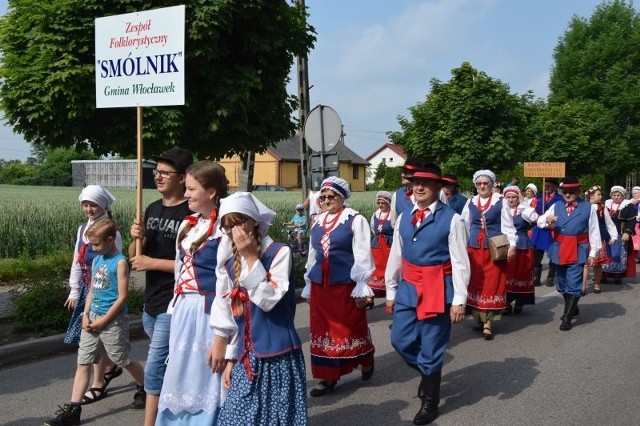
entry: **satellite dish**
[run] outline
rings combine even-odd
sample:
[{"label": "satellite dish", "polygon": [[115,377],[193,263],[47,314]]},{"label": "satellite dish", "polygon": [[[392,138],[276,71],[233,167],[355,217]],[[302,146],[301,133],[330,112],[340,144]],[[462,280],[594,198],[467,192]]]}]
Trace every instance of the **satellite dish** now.
[{"label": "satellite dish", "polygon": [[330,107],[322,105],[318,105],[310,112],[305,122],[304,131],[304,136],[309,147],[315,151],[320,152],[330,151],[339,142],[342,132],[342,124],[337,112]]}]

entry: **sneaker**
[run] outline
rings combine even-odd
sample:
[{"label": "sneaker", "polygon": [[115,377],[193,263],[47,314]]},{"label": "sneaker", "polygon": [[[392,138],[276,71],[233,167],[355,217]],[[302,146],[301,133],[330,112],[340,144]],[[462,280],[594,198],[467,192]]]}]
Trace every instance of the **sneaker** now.
[{"label": "sneaker", "polygon": [[48,420],[44,422],[44,426],[73,426],[81,424],[80,419],[81,412],[82,408],[79,404],[69,403],[62,406],[58,406],[59,409],[56,412],[56,417]]},{"label": "sneaker", "polygon": [[130,408],[133,409],[143,409],[145,408],[146,400],[146,393],[144,389],[144,386],[137,386],[137,390],[134,396],[133,402],[131,403]]}]

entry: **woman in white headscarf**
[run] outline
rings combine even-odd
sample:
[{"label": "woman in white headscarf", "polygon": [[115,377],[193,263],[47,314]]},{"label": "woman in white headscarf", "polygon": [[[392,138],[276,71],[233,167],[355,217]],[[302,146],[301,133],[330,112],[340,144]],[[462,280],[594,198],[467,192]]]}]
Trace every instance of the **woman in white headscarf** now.
[{"label": "woman in white headscarf", "polygon": [[229,391],[218,420],[218,424],[259,425],[307,425],[306,376],[301,341],[296,331],[294,321],[296,306],[295,284],[292,279],[292,253],[288,246],[273,241],[266,233],[275,213],[248,192],[237,192],[222,200],[219,214],[221,218],[220,226],[225,235],[218,250],[216,297],[212,308],[211,325],[216,335],[214,346],[222,346],[226,348],[213,348],[211,352],[228,353],[227,346],[238,349],[228,357],[234,361],[228,363],[223,374],[223,384]]},{"label": "woman in white headscarf", "polygon": [[[378,207],[370,219],[370,225],[373,236],[371,240],[371,250],[375,265],[375,269],[368,284],[370,288],[374,291],[376,297],[385,297],[386,293],[386,286],[384,277],[387,263],[393,238],[395,219],[391,214],[391,209],[390,205],[392,196],[388,191],[378,191],[376,194],[376,200]],[[372,308],[373,302],[370,306]]]},{"label": "woman in white headscarf", "polygon": [[532,183],[529,183],[525,188],[523,196],[524,196],[524,202],[530,207],[536,208],[536,203],[537,189],[536,185]]},{"label": "woman in white headscarf", "polygon": [[612,220],[615,225],[620,237],[612,247],[612,262],[603,265],[603,282],[608,278],[613,278],[615,284],[620,284],[623,277],[636,277],[635,254],[631,238],[634,234],[637,212],[636,207],[630,200],[626,199],[627,190],[624,187],[616,185],[611,188],[610,193],[610,198],[605,202],[605,206],[608,210]]},{"label": "woman in white headscarf", "polygon": [[369,330],[365,308],[372,302],[374,293],[367,284],[374,269],[370,248],[370,231],[368,221],[354,209],[344,206],[351,193],[348,183],[342,178],[330,177],[321,182],[320,199],[325,207],[310,231],[310,245],[305,277],[306,285],[301,296],[310,302],[310,347],[312,376],[321,380],[310,393],[313,398],[332,392],[340,377],[351,372],[355,368],[362,365],[362,381],[370,380],[374,370],[374,348]]},{"label": "woman in white headscarf", "polygon": [[468,291],[467,306],[471,311],[477,324],[474,330],[481,331],[483,336],[487,340],[493,340],[492,321],[499,320],[503,310],[507,308],[506,290],[507,270],[507,260],[495,261],[491,259],[488,243],[489,238],[503,233],[509,241],[508,260],[515,258],[517,237],[510,208],[501,195],[493,191],[496,180],[495,174],[489,170],[478,170],[473,177],[473,182],[476,187],[477,193],[465,206],[461,215],[469,232],[469,237],[467,249],[470,261],[471,275]]},{"label": "woman in white headscarf", "polygon": [[[93,260],[98,254],[93,249],[86,234],[86,230],[97,221],[105,219],[112,219],[111,210],[112,205],[116,198],[104,187],[97,185],[87,185],[81,192],[78,198],[84,215],[87,219],[78,229],[73,258],[69,279],[70,292],[65,304],[68,309],[73,310],[67,331],[64,338],[65,343],[74,344],[79,342],[82,325],[82,313],[84,312],[86,296],[89,290],[91,279],[91,268]],[[122,374],[122,368],[115,366],[104,353],[99,364],[93,364],[93,380],[91,386],[82,399],[82,404],[89,404],[104,398],[106,394],[106,389],[110,381]],[[118,230],[115,243],[118,250],[122,251],[122,238]]]}]

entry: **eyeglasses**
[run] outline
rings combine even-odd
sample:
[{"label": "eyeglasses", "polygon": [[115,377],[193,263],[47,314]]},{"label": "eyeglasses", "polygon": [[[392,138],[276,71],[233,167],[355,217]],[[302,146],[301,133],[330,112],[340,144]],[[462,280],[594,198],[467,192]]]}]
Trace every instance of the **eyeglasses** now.
[{"label": "eyeglasses", "polygon": [[319,200],[324,202],[327,201],[332,201],[337,197],[334,195],[321,195],[319,198]]},{"label": "eyeglasses", "polygon": [[173,171],[169,171],[153,169],[153,174],[154,178],[160,177],[165,179],[170,178],[171,174],[178,174],[178,172]]},{"label": "eyeglasses", "polygon": [[239,226],[243,226],[246,222],[249,219],[247,219],[243,221],[232,225],[224,226],[221,225],[220,228],[221,232],[226,235],[230,235],[232,231],[233,228]]},{"label": "eyeglasses", "polygon": [[484,186],[488,186],[492,184],[490,182],[486,182],[482,181],[484,182],[476,182],[475,185],[477,187]]}]

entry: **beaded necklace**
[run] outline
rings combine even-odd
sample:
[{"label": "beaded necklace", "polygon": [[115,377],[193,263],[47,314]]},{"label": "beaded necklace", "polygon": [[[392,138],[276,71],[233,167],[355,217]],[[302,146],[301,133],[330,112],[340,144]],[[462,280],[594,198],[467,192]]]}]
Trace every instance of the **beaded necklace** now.
[{"label": "beaded necklace", "polygon": [[336,212],[335,217],[328,221],[329,213],[326,214],[323,220],[322,226],[325,234],[331,232],[335,226],[344,208],[345,207],[342,207]]}]

